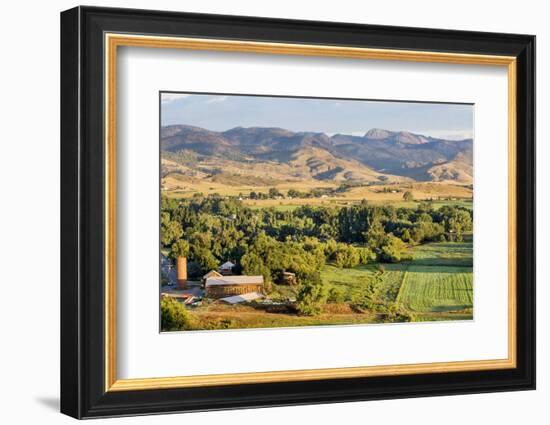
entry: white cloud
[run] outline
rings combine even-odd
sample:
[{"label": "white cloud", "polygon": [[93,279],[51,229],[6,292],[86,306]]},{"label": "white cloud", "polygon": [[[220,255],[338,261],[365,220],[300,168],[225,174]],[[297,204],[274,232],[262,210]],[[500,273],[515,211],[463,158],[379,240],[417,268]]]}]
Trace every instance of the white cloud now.
[{"label": "white cloud", "polygon": [[[397,129],[389,128],[388,131],[408,131],[412,133],[427,136],[449,140],[462,140],[466,139],[473,138],[473,132],[468,130],[419,130]],[[363,137],[368,130],[367,130],[357,131],[352,131],[346,130],[334,132],[327,132],[326,134],[331,137],[336,134],[340,134]]]},{"label": "white cloud", "polygon": [[207,99],[205,103],[208,104],[218,103],[225,102],[228,98],[228,96],[215,96]]},{"label": "white cloud", "polygon": [[473,131],[469,130],[421,130],[417,131],[412,131],[413,133],[438,138],[450,140],[461,140],[471,138],[473,138]]},{"label": "white cloud", "polygon": [[184,98],[190,96],[189,94],[171,93],[162,93],[161,96],[161,102],[164,104],[170,103],[176,100]]}]

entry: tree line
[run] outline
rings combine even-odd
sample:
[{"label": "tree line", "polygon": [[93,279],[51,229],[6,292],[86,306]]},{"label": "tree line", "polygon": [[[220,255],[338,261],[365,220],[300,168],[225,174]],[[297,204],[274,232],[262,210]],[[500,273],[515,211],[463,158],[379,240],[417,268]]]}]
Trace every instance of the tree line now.
[{"label": "tree line", "polygon": [[332,206],[302,206],[290,211],[280,211],[273,208],[251,209],[238,200],[219,197],[209,197],[178,200],[163,197],[161,201],[161,243],[173,258],[180,255],[188,257],[189,265],[188,270],[190,277],[198,277],[228,260],[236,264],[236,273],[253,274],[262,274],[267,282],[274,282],[283,270],[305,275],[317,271],[326,263],[348,268],[375,261],[388,262],[398,262],[406,259],[407,246],[431,241],[462,240],[463,235],[472,230],[472,211],[459,206],[444,206],[436,210],[428,203],[421,203],[415,208],[396,208],[392,206],[369,205],[366,201],[360,204],[342,207]]}]

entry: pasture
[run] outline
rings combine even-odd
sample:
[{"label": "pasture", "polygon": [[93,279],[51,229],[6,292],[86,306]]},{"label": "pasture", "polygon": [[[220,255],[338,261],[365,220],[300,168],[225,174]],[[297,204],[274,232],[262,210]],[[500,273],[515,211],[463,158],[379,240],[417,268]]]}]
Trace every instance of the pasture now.
[{"label": "pasture", "polygon": [[[208,180],[172,173],[163,179],[162,194],[170,198],[183,199],[190,198],[197,194],[210,195],[215,194],[232,197],[242,197],[244,204],[253,209],[264,208],[274,208],[281,211],[290,210],[303,205],[332,206],[345,206],[359,203],[365,200],[370,203],[380,205],[392,205],[396,207],[417,208],[419,201],[431,199],[435,209],[445,205],[460,206],[472,209],[472,189],[468,186],[451,183],[424,182],[379,184],[372,184],[350,188],[343,192],[322,197],[269,199],[248,199],[250,192],[266,193],[273,187],[285,194],[291,189],[307,192],[314,189],[336,189],[341,183],[315,180],[289,181],[264,181],[254,177],[219,181],[215,179]],[[416,201],[403,201],[403,191],[410,191]]]},{"label": "pasture", "polygon": [[[423,200],[414,201],[394,200],[383,201],[385,200],[377,200],[362,199],[361,200],[341,198],[328,198],[316,198],[289,200],[245,200],[244,203],[250,208],[254,209],[269,208],[273,208],[278,211],[290,211],[304,205],[331,207],[342,207],[360,203],[365,200],[371,205],[388,206],[393,206],[396,208],[409,208],[416,209]],[[471,199],[461,199],[459,200],[435,200],[431,201],[432,207],[436,210],[444,206],[452,206],[463,207],[472,210],[473,206]]]},{"label": "pasture", "polygon": [[419,266],[411,265],[405,273],[397,300],[399,304],[408,310],[419,312],[438,312],[459,311],[473,307],[473,275],[471,269],[466,267],[436,266]]},{"label": "pasture", "polygon": [[473,293],[472,242],[455,243],[447,242],[445,243],[430,243],[411,248],[412,260],[397,264],[382,264],[384,271],[380,273],[378,265],[361,266],[351,269],[341,269],[328,265],[322,270],[322,278],[327,284],[344,288],[348,300],[361,293],[366,283],[376,275],[378,279],[374,300],[378,305],[387,307],[392,303],[396,303],[399,308],[412,313],[416,320],[435,320],[472,319]]}]

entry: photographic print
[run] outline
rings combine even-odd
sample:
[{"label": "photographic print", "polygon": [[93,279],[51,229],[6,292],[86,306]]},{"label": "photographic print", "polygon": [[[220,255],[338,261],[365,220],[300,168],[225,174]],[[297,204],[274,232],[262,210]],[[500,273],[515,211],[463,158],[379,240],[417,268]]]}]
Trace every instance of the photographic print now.
[{"label": "photographic print", "polygon": [[473,190],[473,133],[474,105],[470,104],[219,94],[160,92],[160,305],[161,331],[178,331],[469,320],[473,320]]}]

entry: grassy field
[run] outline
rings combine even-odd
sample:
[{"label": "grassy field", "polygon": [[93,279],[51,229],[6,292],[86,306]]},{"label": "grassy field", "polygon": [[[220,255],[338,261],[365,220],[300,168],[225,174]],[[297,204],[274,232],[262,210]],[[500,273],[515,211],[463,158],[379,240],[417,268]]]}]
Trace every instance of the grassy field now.
[{"label": "grassy field", "polygon": [[[302,205],[335,205],[340,206],[353,204],[366,200],[371,203],[380,204],[391,204],[397,207],[416,207],[419,201],[432,199],[435,208],[445,205],[457,205],[472,209],[471,199],[474,192],[469,186],[450,183],[424,182],[384,184],[378,184],[353,187],[346,191],[331,196],[314,198],[274,199],[254,200],[245,198],[253,191],[267,193],[272,186],[285,194],[291,189],[308,192],[313,189],[336,189],[339,185],[334,182],[311,180],[292,182],[274,182],[267,184],[254,178],[229,184],[225,182],[210,181],[176,174],[171,174],[163,180],[163,195],[173,198],[189,198],[198,193],[206,195],[217,193],[222,196],[245,196],[244,203],[253,208],[273,207],[280,210],[292,209]],[[410,191],[417,201],[409,202],[402,201],[404,191]]]},{"label": "grassy field", "polygon": [[473,315],[473,253],[471,241],[462,243],[444,243],[428,244],[417,247],[413,250],[413,260],[403,266],[407,268],[397,300],[402,307],[410,311],[418,313],[417,320],[436,320],[471,319]]},{"label": "grassy field", "polygon": [[[359,204],[361,200],[348,200],[340,198],[329,198],[325,199],[308,199],[292,200],[293,202],[286,200],[246,200],[245,204],[252,209],[269,208],[273,208],[278,211],[291,211],[303,205],[324,206],[347,206],[353,204]],[[458,206],[473,210],[473,203],[467,199],[463,200],[436,200],[432,201],[432,206],[436,210],[444,206]],[[422,201],[408,201],[398,200],[390,201],[370,200],[369,203],[375,205],[391,205],[397,208],[417,208]]]},{"label": "grassy field", "polygon": [[350,310],[348,306],[334,306],[329,304],[324,308],[322,313],[316,316],[301,316],[284,310],[279,312],[274,307],[268,308],[258,305],[234,305],[212,304],[212,305],[193,310],[191,316],[193,328],[206,330],[213,329],[271,328],[306,326],[362,324],[372,323],[376,320],[373,314],[357,314]]},{"label": "grassy field", "polygon": [[[452,243],[447,242],[421,245],[411,249],[413,260],[397,264],[384,264],[384,272],[380,274],[381,283],[377,287],[378,302],[385,303],[397,302],[399,307],[414,314],[417,320],[437,320],[472,319],[473,299],[472,242]],[[350,298],[361,291],[362,284],[378,272],[377,266],[370,265],[349,269],[341,269],[326,265],[322,272],[322,279],[329,284],[345,288],[347,294]]]},{"label": "grassy field", "polygon": [[411,251],[413,258],[412,263],[417,266],[423,265],[426,266],[465,266],[471,268],[473,265],[473,246],[472,242],[453,243],[454,242],[446,242],[442,243],[433,243],[416,246]]},{"label": "grassy field", "polygon": [[399,304],[408,310],[418,312],[436,312],[459,311],[473,307],[473,277],[471,269],[467,267],[433,266],[418,266],[410,265],[406,271],[397,300]]},{"label": "grassy field", "polygon": [[351,301],[362,294],[367,283],[375,276],[381,276],[380,283],[376,287],[376,298],[381,302],[395,302],[405,274],[406,266],[391,264],[384,264],[384,272],[379,272],[377,265],[372,265],[360,266],[350,269],[341,269],[331,265],[326,265],[321,272],[322,280],[329,285],[337,287],[344,290],[346,301]]},{"label": "grassy field", "polygon": [[[447,242],[425,244],[411,248],[412,260],[397,264],[370,264],[348,269],[342,269],[327,264],[321,271],[321,278],[328,287],[337,287],[344,291],[345,302],[336,304],[327,304],[320,315],[312,317],[297,315],[286,306],[268,306],[257,304],[231,306],[213,302],[189,311],[196,329],[222,329],[283,327],[325,325],[377,323],[383,322],[389,307],[393,306],[411,315],[414,321],[466,320],[473,319],[472,242],[454,243]],[[360,299],[368,285],[375,280],[373,302],[377,307],[372,310],[359,310],[353,308],[354,300]],[[293,288],[286,286],[275,286],[274,299],[278,294],[287,297],[291,294]]]}]

